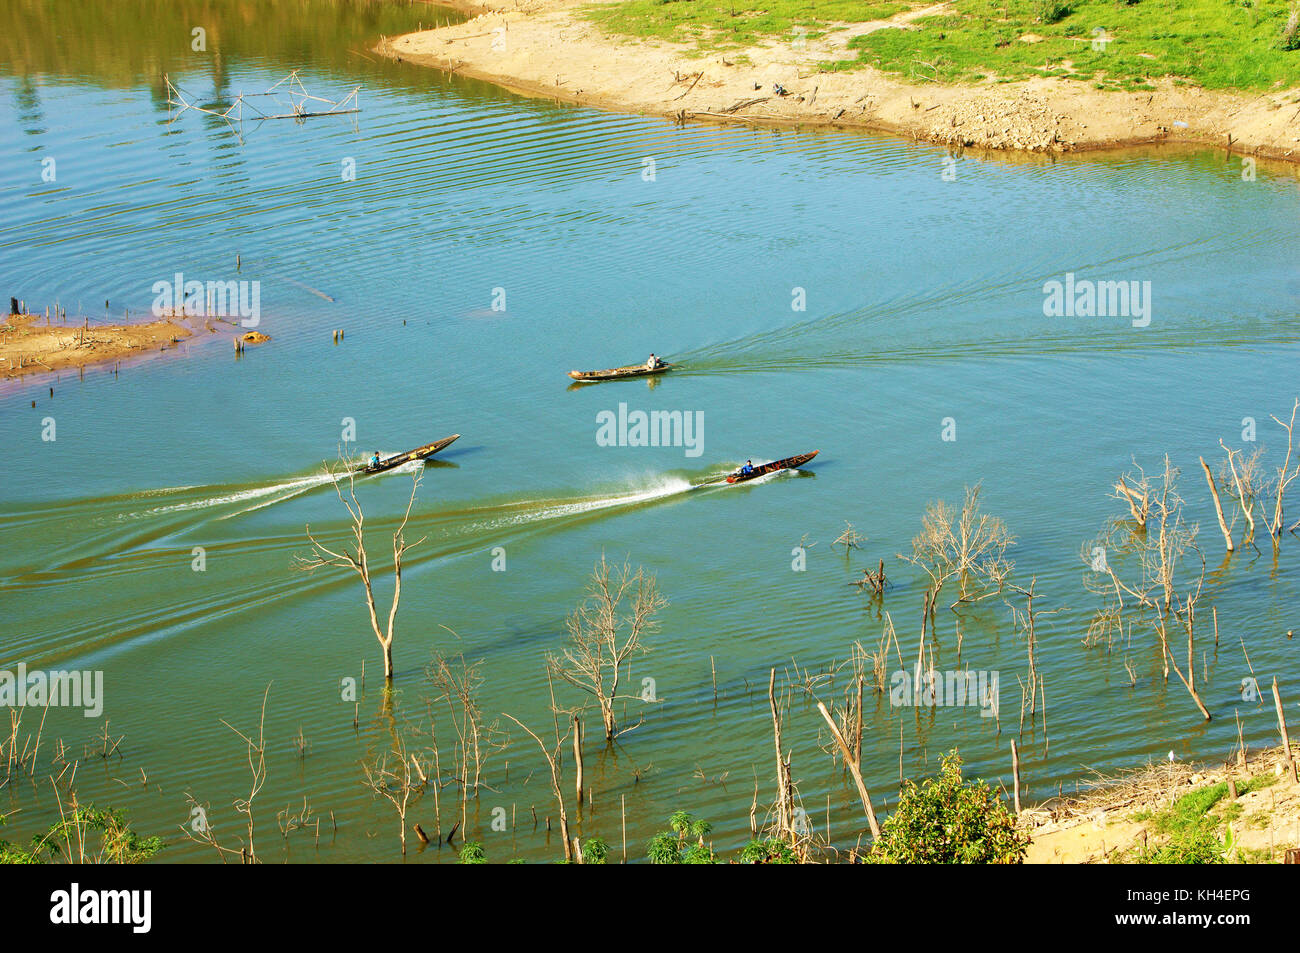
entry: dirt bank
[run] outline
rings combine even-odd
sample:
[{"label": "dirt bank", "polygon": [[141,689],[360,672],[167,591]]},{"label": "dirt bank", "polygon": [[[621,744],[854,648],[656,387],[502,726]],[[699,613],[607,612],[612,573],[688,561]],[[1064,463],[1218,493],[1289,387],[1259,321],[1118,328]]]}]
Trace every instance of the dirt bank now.
[{"label": "dirt bank", "polygon": [[824,74],[816,69],[819,62],[845,59],[850,37],[879,29],[907,29],[909,21],[944,8],[943,4],[809,38],[798,51],[786,42],[771,42],[724,54],[703,54],[686,45],[609,35],[578,14],[591,0],[454,0],[451,5],[473,15],[466,23],[405,35],[381,43],[379,53],[485,80],[520,93],[606,109],[704,121],[856,127],[891,132],[911,138],[962,147],[1065,152],[1162,142],[1230,145],[1237,152],[1292,161],[1300,160],[1300,128],[1293,121],[1299,109],[1295,90],[1250,95],[1213,92],[1158,79],[1152,92],[1113,92],[1058,78],[962,86],[912,85],[870,68]]},{"label": "dirt bank", "polygon": [[10,380],[27,376],[123,360],[168,349],[194,332],[179,319],[157,320],[144,323],[109,326],[92,322],[64,323],[38,315],[10,315],[0,320],[0,375]]},{"label": "dirt bank", "polygon": [[[1202,841],[1226,862],[1283,863],[1288,849],[1300,848],[1300,789],[1283,766],[1281,746],[1244,762],[1236,761],[1230,766],[1207,768],[1178,762],[1152,765],[1121,778],[1107,780],[1081,796],[1062,799],[1022,813],[1020,822],[1031,830],[1032,840],[1026,863],[1076,863],[1173,862],[1158,851],[1177,840],[1187,845],[1189,824],[1210,835]],[[1237,797],[1226,787],[1230,779]]]}]

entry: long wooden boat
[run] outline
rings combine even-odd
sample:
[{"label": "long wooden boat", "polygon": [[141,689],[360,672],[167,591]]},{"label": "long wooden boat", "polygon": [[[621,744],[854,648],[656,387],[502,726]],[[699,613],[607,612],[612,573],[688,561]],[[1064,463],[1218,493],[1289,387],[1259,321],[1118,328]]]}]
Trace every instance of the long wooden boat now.
[{"label": "long wooden boat", "polygon": [[756,467],[747,475],[737,471],[726,478],[726,483],[738,483],[748,481],[764,475],[782,470],[799,468],[815,457],[821,451],[815,450],[808,453],[794,456]]},{"label": "long wooden boat", "polygon": [[358,475],[367,475],[380,473],[410,462],[427,458],[439,452],[459,438],[460,434],[454,434],[445,438],[402,453],[379,459],[378,465],[367,464],[353,471]]},{"label": "long wooden boat", "polygon": [[579,382],[596,382],[661,374],[677,366],[666,362],[661,362],[655,369],[648,368],[645,363],[601,370],[581,371],[575,370],[568,372],[568,376]]}]

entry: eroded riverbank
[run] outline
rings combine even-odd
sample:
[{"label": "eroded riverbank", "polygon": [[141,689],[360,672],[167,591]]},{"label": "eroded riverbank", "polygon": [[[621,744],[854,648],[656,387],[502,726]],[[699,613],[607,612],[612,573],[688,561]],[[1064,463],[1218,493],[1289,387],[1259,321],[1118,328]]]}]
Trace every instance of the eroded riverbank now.
[{"label": "eroded riverbank", "polygon": [[1051,76],[1002,84],[991,79],[975,85],[908,84],[870,67],[850,72],[821,72],[818,65],[844,56],[850,38],[877,29],[906,29],[910,21],[942,9],[944,3],[802,40],[799,44],[771,41],[733,52],[708,54],[683,44],[610,35],[582,15],[587,0],[540,0],[512,9],[482,0],[456,0],[450,5],[473,16],[465,23],[403,35],[380,43],[379,53],[492,82],[521,94],[605,109],[671,117],[679,121],[851,127],[876,130],[950,146],[1043,152],[1071,152],[1165,142],[1223,146],[1244,154],[1293,161],[1300,155],[1300,132],[1293,126],[1297,91],[1281,89],[1251,95],[1207,90],[1165,79],[1152,80],[1153,89],[1118,93]]}]

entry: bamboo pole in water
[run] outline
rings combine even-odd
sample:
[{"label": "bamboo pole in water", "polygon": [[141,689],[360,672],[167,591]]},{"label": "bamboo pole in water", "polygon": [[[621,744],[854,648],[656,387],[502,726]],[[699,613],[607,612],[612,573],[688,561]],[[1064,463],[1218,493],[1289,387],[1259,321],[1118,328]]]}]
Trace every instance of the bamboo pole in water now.
[{"label": "bamboo pole in water", "polygon": [[1272,688],[1283,744],[1284,762],[1293,782],[1300,781],[1300,777],[1297,776],[1297,767],[1290,748],[1289,736],[1276,676],[1274,676]]},{"label": "bamboo pole in water", "polygon": [[861,758],[863,727],[863,675],[859,674],[857,678],[856,705],[854,740],[854,761],[860,771]]},{"label": "bamboo pole in water", "polygon": [[1231,532],[1226,522],[1218,491],[1210,469],[1202,457],[1199,458],[1213,501],[1219,525],[1224,538],[1227,552],[1232,554],[1234,547]]},{"label": "bamboo pole in water", "polygon": [[1013,777],[1014,807],[1017,815],[1021,814],[1021,798],[1020,794],[1021,790],[1019,757],[1017,745],[1015,739],[1010,739],[1013,767]]},{"label": "bamboo pole in water", "polygon": [[793,810],[793,801],[788,786],[788,773],[782,749],[780,719],[775,694],[775,667],[770,672],[768,697],[774,725],[774,741],[776,757],[778,789],[778,825],[781,835],[784,836],[792,832]]},{"label": "bamboo pole in water", "polygon": [[582,727],[579,715],[574,714],[573,718],[574,726],[574,747],[575,769],[576,802],[579,807],[583,805],[584,797],[583,763],[582,748]]},{"label": "bamboo pole in water", "polygon": [[844,758],[855,781],[866,814],[873,839],[880,840],[881,833],[877,819],[874,812],[870,796],[858,767],[849,748],[838,727],[822,702],[818,700],[817,705],[818,709],[830,728],[832,735]]}]

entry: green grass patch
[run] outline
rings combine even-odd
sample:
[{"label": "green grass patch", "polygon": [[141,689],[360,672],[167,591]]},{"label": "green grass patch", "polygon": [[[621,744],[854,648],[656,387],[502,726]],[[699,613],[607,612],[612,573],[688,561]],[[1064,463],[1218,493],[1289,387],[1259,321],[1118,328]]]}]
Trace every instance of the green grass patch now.
[{"label": "green grass patch", "polygon": [[[1150,80],[1177,76],[1210,89],[1262,89],[1300,85],[1300,50],[1287,48],[1286,35],[1293,15],[1288,0],[1102,0],[1006,0],[956,0],[950,14],[914,20],[917,30],[882,30],[856,38],[850,43],[858,58],[834,66],[849,69],[865,63],[919,82],[970,82],[983,73],[1016,80],[1043,75],[1073,75],[1097,81],[1106,89],[1150,89]],[[1041,37],[1036,43],[1023,40],[1026,36]]]},{"label": "green grass patch", "polygon": [[1139,820],[1148,821],[1153,832],[1160,836],[1160,843],[1137,849],[1133,858],[1137,863],[1160,864],[1224,864],[1226,854],[1231,845],[1230,839],[1219,837],[1220,820],[1209,816],[1209,811],[1229,793],[1227,783],[1223,782],[1194,790],[1181,796],[1169,808],[1156,812],[1142,812],[1134,817]]},{"label": "green grass patch", "polygon": [[589,7],[585,12],[586,17],[614,33],[679,42],[694,42],[707,50],[754,45],[761,41],[779,38],[794,42],[799,38],[813,40],[823,35],[828,24],[855,23],[886,19],[919,4],[894,0],[771,0],[762,3],[745,0],[730,4],[721,0],[627,0],[621,3]]},{"label": "green grass patch", "polygon": [[[870,65],[916,82],[963,83],[1017,80],[1046,75],[1085,79],[1102,89],[1147,91],[1155,79],[1174,78],[1212,89],[1257,90],[1300,86],[1300,8],[1285,0],[954,0],[946,13],[913,21],[914,29],[883,29],[851,39],[849,58],[821,65],[825,71],[854,70]],[[754,45],[765,40],[817,39],[836,24],[886,19],[924,3],[887,0],[628,0],[589,8],[584,15],[613,33],[690,43],[709,51]]]}]

